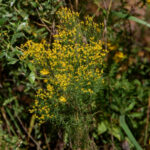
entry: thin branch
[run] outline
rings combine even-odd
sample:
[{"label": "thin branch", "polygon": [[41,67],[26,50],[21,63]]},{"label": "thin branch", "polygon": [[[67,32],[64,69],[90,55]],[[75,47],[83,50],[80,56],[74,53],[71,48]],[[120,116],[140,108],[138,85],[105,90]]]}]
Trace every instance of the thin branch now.
[{"label": "thin branch", "polygon": [[42,24],[39,23],[35,21],[33,22],[39,26],[46,27],[44,26],[46,25]]},{"label": "thin branch", "polygon": [[11,136],[11,132],[8,124],[8,120],[6,115],[5,112],[4,108],[2,106],[1,111],[2,115],[6,123],[7,128],[8,130],[8,132]]},{"label": "thin branch", "polygon": [[42,19],[39,12],[37,8],[36,9],[36,10],[40,20],[47,30],[51,33],[51,30],[50,29],[45,23]]},{"label": "thin branch", "polygon": [[110,0],[110,2],[108,8],[107,19],[108,19],[112,5],[113,0]]},{"label": "thin branch", "polygon": [[44,131],[44,136],[45,140],[48,150],[51,150],[50,145],[49,145],[46,133]]},{"label": "thin branch", "polygon": [[42,150],[42,148],[41,148],[39,143],[31,136],[33,135],[29,135],[29,134],[26,128],[23,124],[21,120],[17,115],[16,117],[21,125],[25,132],[28,136],[35,144],[37,146],[37,150]]},{"label": "thin branch", "polygon": [[78,4],[79,4],[78,0],[75,0],[75,4],[76,12],[78,9]]}]

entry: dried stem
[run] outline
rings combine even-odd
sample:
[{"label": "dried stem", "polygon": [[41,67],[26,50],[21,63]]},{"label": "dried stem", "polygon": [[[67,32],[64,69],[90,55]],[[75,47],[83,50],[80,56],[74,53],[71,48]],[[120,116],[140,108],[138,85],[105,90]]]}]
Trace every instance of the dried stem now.
[{"label": "dried stem", "polygon": [[24,125],[23,124],[21,120],[17,115],[16,117],[21,125],[23,129],[29,138],[34,142],[37,147],[37,150],[42,150],[42,148],[41,148],[39,143],[30,135],[29,135],[28,131]]},{"label": "dried stem", "polygon": [[44,136],[46,144],[48,150],[51,150],[50,146],[48,142],[46,133],[44,131]]},{"label": "dried stem", "polygon": [[4,107],[2,107],[1,110],[2,115],[6,123],[7,129],[9,134],[11,135],[11,133],[10,128],[8,124],[8,120],[5,112]]},{"label": "dried stem", "polygon": [[42,19],[38,10],[37,8],[36,10],[40,20],[47,30],[51,33],[51,31],[49,27],[48,27]]}]

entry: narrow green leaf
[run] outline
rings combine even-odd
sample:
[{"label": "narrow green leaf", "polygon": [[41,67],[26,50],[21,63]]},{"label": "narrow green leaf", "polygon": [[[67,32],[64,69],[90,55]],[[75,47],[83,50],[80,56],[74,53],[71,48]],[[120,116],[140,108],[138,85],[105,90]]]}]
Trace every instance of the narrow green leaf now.
[{"label": "narrow green leaf", "polygon": [[133,16],[130,16],[128,19],[136,22],[140,24],[145,25],[145,26],[150,27],[150,24],[147,22],[143,20]]},{"label": "narrow green leaf", "polygon": [[139,144],[134,137],[127,124],[125,120],[125,115],[121,115],[120,118],[120,125],[130,140],[134,145],[135,146],[137,150],[142,150],[142,148]]},{"label": "narrow green leaf", "polygon": [[112,14],[118,17],[124,19],[122,18],[127,18],[128,16],[129,15],[121,12],[113,11],[112,10]]},{"label": "narrow green leaf", "polygon": [[128,107],[126,107],[125,112],[128,112],[132,110],[136,104],[136,102],[132,102],[131,105],[130,103]]},{"label": "narrow green leaf", "polygon": [[11,65],[15,64],[18,60],[13,60],[11,61],[7,64],[11,64]]},{"label": "narrow green leaf", "polygon": [[6,99],[3,104],[3,106],[7,106],[6,105],[11,103],[13,101],[17,99],[15,97],[11,97],[11,98]]},{"label": "narrow green leaf", "polygon": [[126,18],[130,20],[134,21],[140,24],[144,25],[148,27],[150,27],[150,23],[147,22],[134,16],[131,16],[128,14],[120,12],[112,11],[112,14],[118,17],[123,19]]},{"label": "narrow green leaf", "polygon": [[30,124],[28,132],[28,136],[29,138],[31,134],[34,127],[35,121],[35,114],[33,114],[30,121]]},{"label": "narrow green leaf", "polygon": [[120,108],[116,105],[112,104],[110,106],[111,109],[117,112],[120,112]]},{"label": "narrow green leaf", "polygon": [[133,118],[141,118],[143,116],[143,112],[135,112],[128,115],[129,116]]}]

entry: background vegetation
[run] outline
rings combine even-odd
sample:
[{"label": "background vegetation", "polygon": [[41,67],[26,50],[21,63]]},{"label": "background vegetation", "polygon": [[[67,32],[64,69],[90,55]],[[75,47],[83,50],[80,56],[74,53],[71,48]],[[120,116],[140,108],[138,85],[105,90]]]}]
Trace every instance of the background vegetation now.
[{"label": "background vegetation", "polygon": [[[125,150],[132,149],[149,149],[149,138],[150,129],[149,124],[150,102],[150,39],[149,35],[150,31],[150,20],[149,16],[150,12],[150,5],[148,0],[135,0],[131,1],[127,0],[80,0],[28,0],[24,1],[8,0],[0,0],[0,107],[1,111],[0,116],[0,149],[17,149],[21,150],[28,149],[53,149],[90,149],[88,150],[97,149],[121,149]],[[36,120],[35,115],[30,113],[29,110],[32,106],[35,99],[36,91],[41,84],[35,73],[35,66],[31,63],[25,62],[19,59],[22,55],[21,45],[30,40],[39,43],[44,39],[50,44],[54,42],[54,35],[56,35],[58,29],[57,25],[61,25],[56,13],[63,7],[67,7],[80,13],[80,21],[84,20],[85,16],[89,15],[93,17],[94,21],[98,24],[103,24],[100,37],[104,44],[104,49],[108,49],[109,51],[103,65],[104,69],[103,80],[106,81],[102,84],[100,80],[96,85],[96,94],[94,98],[94,104],[92,104],[92,110],[89,115],[93,115],[89,119],[86,127],[85,127],[88,139],[80,138],[83,133],[81,128],[84,123],[84,119],[79,120],[79,125],[75,135],[72,126],[72,122],[56,123],[51,121],[47,121],[40,125],[38,120]]]}]

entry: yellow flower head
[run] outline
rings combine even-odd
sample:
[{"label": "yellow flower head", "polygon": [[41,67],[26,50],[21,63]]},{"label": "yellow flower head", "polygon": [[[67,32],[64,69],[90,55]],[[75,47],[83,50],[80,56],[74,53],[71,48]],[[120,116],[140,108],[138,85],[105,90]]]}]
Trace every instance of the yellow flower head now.
[{"label": "yellow flower head", "polygon": [[114,57],[114,59],[117,63],[118,62],[125,58],[125,55],[121,52],[117,52]]},{"label": "yellow flower head", "polygon": [[48,75],[49,73],[49,71],[45,69],[44,69],[40,71],[40,74],[43,75]]},{"label": "yellow flower head", "polygon": [[60,102],[64,102],[65,103],[67,101],[65,97],[63,96],[62,96],[59,98]]}]

